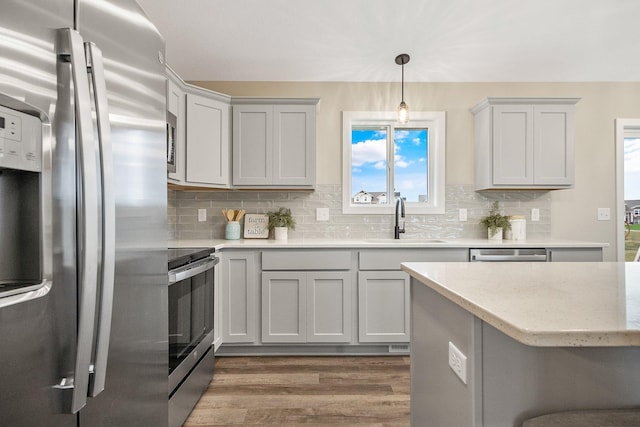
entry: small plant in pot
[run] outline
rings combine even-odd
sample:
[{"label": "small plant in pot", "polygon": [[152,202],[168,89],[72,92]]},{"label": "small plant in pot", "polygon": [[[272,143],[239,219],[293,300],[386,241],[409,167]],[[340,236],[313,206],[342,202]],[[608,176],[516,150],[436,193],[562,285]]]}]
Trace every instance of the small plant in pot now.
[{"label": "small plant in pot", "polygon": [[287,240],[288,228],[295,229],[295,221],[291,214],[291,210],[287,208],[280,207],[278,211],[267,212],[268,218],[269,216],[268,228],[274,230],[274,236],[275,240]]},{"label": "small plant in pot", "polygon": [[492,206],[489,215],[484,217],[480,221],[480,223],[486,226],[488,231],[488,240],[502,240],[503,231],[511,229],[511,224],[509,221],[508,216],[502,215],[500,212],[498,201],[495,201]]}]

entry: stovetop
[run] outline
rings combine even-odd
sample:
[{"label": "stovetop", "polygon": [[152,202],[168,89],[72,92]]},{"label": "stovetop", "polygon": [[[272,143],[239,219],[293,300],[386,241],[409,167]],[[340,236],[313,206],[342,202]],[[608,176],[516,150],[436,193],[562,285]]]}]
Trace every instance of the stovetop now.
[{"label": "stovetop", "polygon": [[201,259],[209,257],[213,253],[215,252],[215,248],[168,248],[168,269],[171,270],[188,264]]}]

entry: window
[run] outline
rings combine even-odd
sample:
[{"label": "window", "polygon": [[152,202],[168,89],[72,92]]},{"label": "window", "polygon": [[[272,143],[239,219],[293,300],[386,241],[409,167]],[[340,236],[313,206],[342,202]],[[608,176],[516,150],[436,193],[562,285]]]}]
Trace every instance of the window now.
[{"label": "window", "polygon": [[408,213],[424,213],[441,214],[445,213],[445,112],[412,112],[410,123],[402,125],[397,124],[397,112],[343,112],[343,213],[356,213],[389,214],[394,212],[396,200],[401,197],[405,200]]}]

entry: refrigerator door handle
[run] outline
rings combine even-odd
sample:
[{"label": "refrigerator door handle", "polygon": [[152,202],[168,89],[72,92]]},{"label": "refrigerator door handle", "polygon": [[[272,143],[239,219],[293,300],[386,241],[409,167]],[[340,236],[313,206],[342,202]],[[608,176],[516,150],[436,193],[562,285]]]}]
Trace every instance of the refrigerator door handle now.
[{"label": "refrigerator door handle", "polygon": [[62,61],[70,61],[74,91],[77,137],[76,145],[78,156],[80,183],[79,214],[78,243],[80,256],[78,265],[79,271],[77,345],[73,378],[62,378],[57,388],[72,390],[70,406],[65,409],[72,413],[76,413],[86,405],[92,352],[97,287],[98,239],[99,222],[98,211],[97,178],[91,103],[86,61],[82,38],[78,32],[69,28],[62,28],[58,34],[58,53]]},{"label": "refrigerator door handle", "polygon": [[115,201],[113,191],[113,162],[109,113],[102,52],[94,43],[85,42],[88,69],[91,73],[97,122],[98,147],[101,167],[100,172],[102,203],[102,256],[101,263],[102,269],[99,276],[100,288],[98,303],[99,315],[96,336],[96,343],[94,365],[94,373],[90,385],[89,395],[95,397],[104,389],[108,354],[113,302],[115,259]]}]

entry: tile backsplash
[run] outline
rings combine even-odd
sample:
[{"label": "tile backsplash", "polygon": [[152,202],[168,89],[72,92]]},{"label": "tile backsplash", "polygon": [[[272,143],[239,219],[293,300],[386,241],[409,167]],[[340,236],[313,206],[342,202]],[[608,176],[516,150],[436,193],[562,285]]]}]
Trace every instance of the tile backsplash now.
[{"label": "tile backsplash", "polygon": [[[290,191],[198,191],[168,190],[168,205],[169,239],[223,239],[226,222],[221,213],[221,209],[245,209],[247,213],[264,213],[282,207],[290,208],[297,224],[295,230],[289,230],[289,239],[364,239],[393,237],[394,215],[342,214],[342,185],[318,185],[314,192]],[[527,219],[527,238],[542,238],[550,236],[550,192],[532,191],[487,192],[477,193],[472,185],[446,185],[446,213],[441,215],[412,215],[408,208],[404,238],[442,239],[465,238],[486,238],[486,228],[478,223],[481,217],[487,215],[493,202],[497,200],[503,213],[509,215],[524,215]],[[316,221],[316,208],[329,208],[330,221]],[[531,208],[539,208],[540,220],[532,223],[530,215]],[[468,219],[464,222],[459,221],[458,212],[459,208],[466,208]],[[198,209],[207,209],[206,221],[198,222]]]}]

